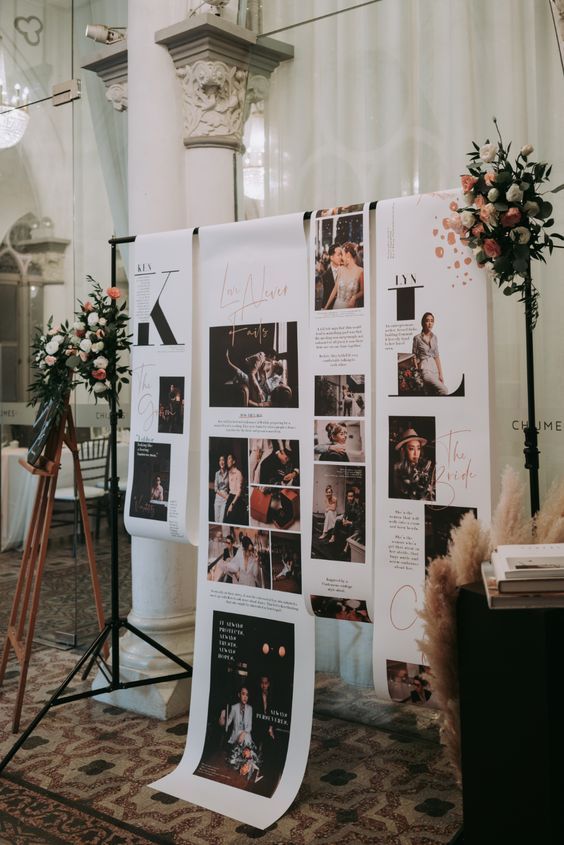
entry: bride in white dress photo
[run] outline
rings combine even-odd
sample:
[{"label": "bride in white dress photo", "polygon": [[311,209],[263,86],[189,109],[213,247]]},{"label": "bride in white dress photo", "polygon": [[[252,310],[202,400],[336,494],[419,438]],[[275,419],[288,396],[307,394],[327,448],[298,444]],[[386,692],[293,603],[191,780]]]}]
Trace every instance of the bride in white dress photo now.
[{"label": "bride in white dress photo", "polygon": [[343,265],[338,269],[333,290],[323,310],[331,310],[362,307],[364,292],[364,269],[357,264],[357,251],[354,244],[347,242],[342,247]]}]

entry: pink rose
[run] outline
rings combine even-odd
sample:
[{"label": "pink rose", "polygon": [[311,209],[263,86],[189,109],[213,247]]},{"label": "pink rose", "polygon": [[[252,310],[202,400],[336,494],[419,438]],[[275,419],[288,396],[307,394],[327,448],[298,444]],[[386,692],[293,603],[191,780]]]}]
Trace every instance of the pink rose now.
[{"label": "pink rose", "polygon": [[496,175],[495,171],[487,171],[484,175],[484,180],[488,186],[492,186],[495,183]]},{"label": "pink rose", "polygon": [[474,237],[478,237],[484,233],[485,231],[484,225],[482,223],[478,223],[473,227],[472,228],[471,232]]},{"label": "pink rose", "polygon": [[474,203],[477,208],[480,209],[485,205],[486,201],[483,195],[482,194],[478,194],[475,199]]},{"label": "pink rose", "polygon": [[96,336],[98,339],[104,337],[105,335],[105,333],[103,329],[100,329],[96,330]]},{"label": "pink rose", "polygon": [[92,371],[92,375],[96,380],[103,381],[106,377],[106,370],[101,368]]},{"label": "pink rose", "polygon": [[82,310],[86,312],[90,312],[93,311],[94,306],[93,305],[90,301],[86,301],[82,306]]},{"label": "pink rose", "polygon": [[480,208],[480,220],[484,223],[490,227],[494,226],[497,221],[498,213],[493,204],[489,203]]},{"label": "pink rose", "polygon": [[513,207],[508,209],[501,217],[501,225],[505,227],[512,227],[518,224],[521,220],[521,212],[517,207]]},{"label": "pink rose", "polygon": [[461,182],[462,188],[464,193],[471,191],[478,180],[476,177],[466,174],[461,176]]},{"label": "pink rose", "polygon": [[116,300],[120,298],[121,296],[121,292],[119,288],[115,287],[110,287],[106,290],[106,294],[112,299]]},{"label": "pink rose", "polygon": [[54,365],[56,361],[56,357],[55,357],[51,355],[47,355],[44,360],[45,360],[45,362],[48,366],[52,366]]},{"label": "pink rose", "polygon": [[498,257],[501,253],[501,248],[497,242],[493,239],[485,239],[483,246],[483,250],[489,258],[494,258]]},{"label": "pink rose", "polygon": [[460,234],[464,231],[464,227],[462,223],[460,213],[456,212],[452,214],[448,221],[450,229],[459,234]]}]

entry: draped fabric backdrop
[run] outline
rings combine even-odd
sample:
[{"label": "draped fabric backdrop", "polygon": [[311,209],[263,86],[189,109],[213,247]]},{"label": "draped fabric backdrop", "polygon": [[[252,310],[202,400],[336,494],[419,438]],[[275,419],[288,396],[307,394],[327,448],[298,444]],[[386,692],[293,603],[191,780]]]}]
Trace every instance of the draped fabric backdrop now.
[{"label": "draped fabric backdrop", "polygon": [[[465,167],[472,140],[482,143],[496,134],[491,117],[496,115],[505,140],[512,140],[515,154],[527,141],[535,145],[534,159],[553,162],[553,187],[564,181],[564,77],[548,0],[426,0],[380,0],[374,4],[277,33],[274,37],[295,45],[295,60],[282,64],[273,76],[266,111],[265,164],[266,168],[265,213],[270,215],[455,187]],[[546,266],[533,266],[534,280],[541,292],[540,317],[535,333],[537,417],[540,422],[541,497],[553,480],[562,477],[564,464],[564,378],[561,321],[564,299],[564,256],[558,250]],[[493,289],[494,359],[494,401],[493,479],[507,463],[523,472],[521,421],[527,421],[523,307],[515,297],[507,298]],[[320,670],[338,672],[349,682],[370,686],[370,626],[318,621],[317,665]],[[315,16],[354,6],[353,2],[262,0],[262,17],[264,34]],[[564,232],[564,193],[554,196],[556,231]],[[486,327],[477,325],[477,344]]]}]

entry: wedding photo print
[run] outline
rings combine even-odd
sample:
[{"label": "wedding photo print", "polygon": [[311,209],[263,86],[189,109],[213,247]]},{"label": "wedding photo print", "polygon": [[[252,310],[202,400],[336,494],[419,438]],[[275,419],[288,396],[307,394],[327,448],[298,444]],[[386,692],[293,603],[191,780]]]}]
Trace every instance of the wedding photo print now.
[{"label": "wedding photo print", "polygon": [[209,495],[208,518],[209,522],[239,525],[248,525],[248,440],[244,438],[227,438],[209,437],[209,475],[208,479]]},{"label": "wedding photo print", "polygon": [[202,756],[194,774],[225,785],[269,798],[274,794],[283,772],[286,761],[290,731],[295,656],[294,627],[291,623],[218,611],[213,612],[213,622],[209,700],[205,741]]},{"label": "wedding photo print", "polygon": [[435,315],[427,310],[421,317],[421,331],[416,333],[413,338],[411,351],[397,353],[397,364],[398,396],[465,396],[464,375],[457,379],[457,385],[447,386],[443,370],[443,363],[449,364],[449,355],[444,361],[439,354],[438,336],[435,331]]},{"label": "wedding photo print", "polygon": [[370,622],[366,603],[364,600],[311,595],[310,598],[313,612],[315,616],[325,618],[358,622]]},{"label": "wedding photo print", "polygon": [[300,490],[286,487],[257,486],[251,487],[250,496],[250,525],[268,529],[282,529],[296,532],[300,531]]},{"label": "wedding photo print", "polygon": [[207,580],[237,585],[267,589],[271,589],[270,549],[269,544],[269,532],[245,527],[221,525],[209,525]]},{"label": "wedding photo print", "polygon": [[314,412],[316,417],[363,417],[365,413],[365,380],[364,375],[319,375],[315,377],[314,396]]},{"label": "wedding photo print", "polygon": [[436,491],[435,460],[435,417],[417,417],[389,416],[389,498],[395,498],[434,501]]},{"label": "wedding photo print", "polygon": [[147,442],[136,442],[134,453],[133,480],[130,504],[130,517],[167,521],[170,477],[171,448],[170,444]]},{"label": "wedding photo print", "polygon": [[302,589],[301,570],[301,536],[297,534],[271,531],[272,582],[272,589],[277,591],[301,594]]},{"label": "wedding photo print", "polygon": [[362,206],[351,206],[350,209],[333,209],[321,212],[314,222],[315,228],[315,311],[322,311],[363,308],[364,302],[364,242]]},{"label": "wedding photo print", "polygon": [[233,325],[210,328],[210,407],[225,407],[298,408],[298,351],[296,322]]},{"label": "wedding photo print", "polygon": [[365,540],[366,522],[365,499],[365,467],[332,466],[316,464],[314,468],[312,533],[311,558],[358,563],[365,563]]},{"label": "wedding photo print", "polygon": [[184,385],[185,381],[184,377],[161,377],[159,388],[159,406],[158,429],[158,433],[183,434],[184,412]]},{"label": "wedding photo print", "polygon": [[422,664],[407,663],[402,661],[386,660],[388,690],[391,700],[400,703],[410,703],[422,706],[436,707],[435,702],[431,702],[432,692],[432,680],[429,667]]},{"label": "wedding photo print", "polygon": [[339,421],[314,420],[314,460],[324,462],[347,463],[365,463],[364,430],[364,422],[356,421],[352,422],[346,418]]},{"label": "wedding photo print", "polygon": [[300,487],[299,454],[299,440],[269,439],[258,439],[252,438],[249,442],[249,475],[251,484],[286,486]]}]

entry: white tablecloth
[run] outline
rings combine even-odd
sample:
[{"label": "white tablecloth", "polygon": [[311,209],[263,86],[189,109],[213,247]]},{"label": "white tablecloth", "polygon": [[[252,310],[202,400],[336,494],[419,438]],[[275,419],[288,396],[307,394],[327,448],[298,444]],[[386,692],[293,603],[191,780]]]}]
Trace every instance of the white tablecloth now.
[{"label": "white tablecloth", "polygon": [[[1,454],[1,550],[17,547],[23,543],[32,514],[38,478],[25,470],[19,463],[19,459],[27,457],[27,448],[4,447]],[[61,458],[61,466],[58,478],[58,486],[65,487],[74,485],[72,455],[68,449],[64,446]],[[128,455],[129,445],[118,443],[117,452],[119,477],[121,482],[127,478]]]}]

